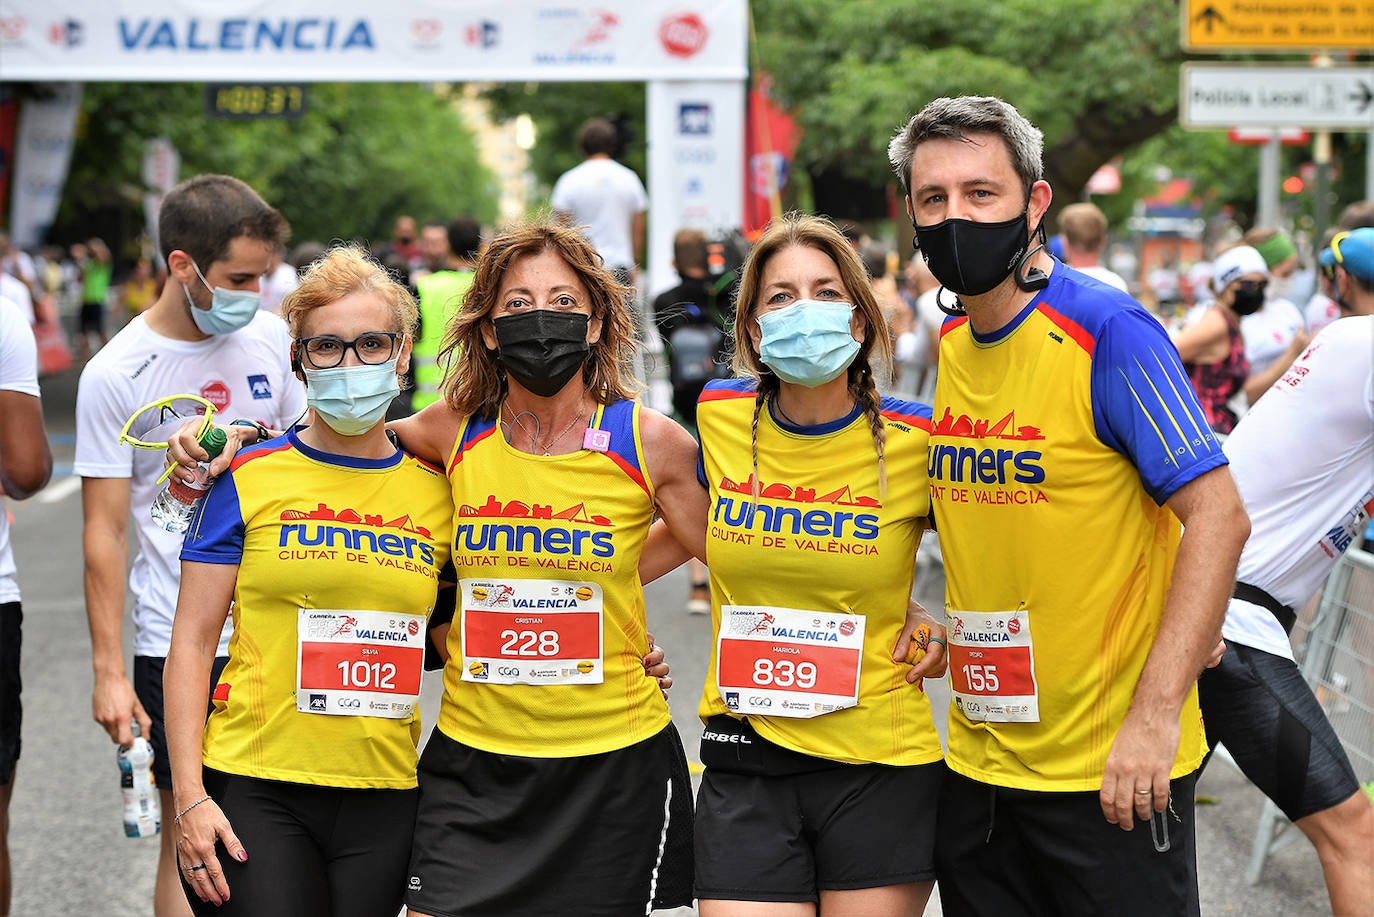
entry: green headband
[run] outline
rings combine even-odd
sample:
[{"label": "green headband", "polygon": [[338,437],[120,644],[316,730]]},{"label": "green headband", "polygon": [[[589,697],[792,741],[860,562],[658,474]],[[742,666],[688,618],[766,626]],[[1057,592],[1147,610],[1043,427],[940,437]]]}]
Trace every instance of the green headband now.
[{"label": "green headband", "polygon": [[1288,235],[1280,231],[1262,243],[1253,246],[1262,256],[1268,267],[1272,268],[1277,264],[1295,256],[1297,252],[1295,245]]}]

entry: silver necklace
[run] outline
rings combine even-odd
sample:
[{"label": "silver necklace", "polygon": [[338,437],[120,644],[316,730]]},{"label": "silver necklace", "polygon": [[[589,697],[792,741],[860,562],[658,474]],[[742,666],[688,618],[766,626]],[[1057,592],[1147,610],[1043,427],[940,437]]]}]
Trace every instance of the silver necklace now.
[{"label": "silver necklace", "polygon": [[[508,439],[510,435],[512,425],[531,438],[531,454],[540,454],[540,437],[542,425],[537,415],[530,411],[522,411],[512,417],[508,423],[503,423]],[[558,444],[583,418],[583,411],[579,411],[561,432],[543,444],[543,456],[550,456],[552,448]],[[533,421],[534,429],[532,433],[525,423],[524,417],[528,417]]]}]

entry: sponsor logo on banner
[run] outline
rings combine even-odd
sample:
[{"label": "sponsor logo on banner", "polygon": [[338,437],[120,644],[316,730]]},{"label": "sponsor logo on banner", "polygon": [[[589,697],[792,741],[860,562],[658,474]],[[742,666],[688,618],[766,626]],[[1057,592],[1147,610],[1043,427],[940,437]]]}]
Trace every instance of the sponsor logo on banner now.
[{"label": "sponsor logo on banner", "polygon": [[84,24],[78,20],[71,18],[50,24],[48,31],[48,38],[50,43],[59,47],[71,48],[79,46],[84,42],[85,30]]},{"label": "sponsor logo on banner", "polygon": [[686,59],[694,56],[704,48],[709,36],[709,31],[700,16],[691,12],[668,15],[661,21],[658,33],[659,39],[665,51],[672,56]]},{"label": "sponsor logo on banner", "polygon": [[326,698],[324,694],[311,694],[309,697],[309,707],[311,711],[316,711],[323,712],[327,709]]},{"label": "sponsor logo on banner", "polygon": [[739,709],[740,703],[739,692],[726,692],[725,697],[725,701],[727,708],[734,710]]},{"label": "sponsor logo on banner", "polygon": [[609,10],[569,6],[541,8],[536,14],[537,40],[540,46],[549,50],[535,50],[534,63],[541,65],[608,65],[617,62],[612,40],[620,25],[619,17]]},{"label": "sponsor logo on banner", "polygon": [[432,18],[412,19],[409,30],[413,41],[413,46],[419,49],[431,50],[437,48],[443,35],[444,27],[442,20]]},{"label": "sponsor logo on banner", "polygon": [[118,39],[123,50],[133,52],[205,52],[209,51],[238,52],[248,51],[337,52],[376,51],[376,45],[368,19],[341,19],[325,16],[306,16],[298,18],[251,17],[247,16],[218,19],[130,18],[121,16],[116,22]]},{"label": "sponsor logo on banner", "polygon": [[20,16],[0,16],[0,44],[15,44],[21,41],[26,31],[26,20]]},{"label": "sponsor logo on banner", "polygon": [[712,133],[712,111],[710,103],[700,102],[683,102],[679,104],[678,129],[679,134],[689,136],[709,137]]},{"label": "sponsor logo on banner", "polygon": [[786,186],[789,172],[789,162],[782,152],[770,152],[752,155],[749,159],[749,176],[751,191],[758,196],[766,197],[770,195],[774,187],[781,188]]},{"label": "sponsor logo on banner", "polygon": [[201,396],[212,403],[218,411],[223,411],[229,404],[231,400],[231,393],[225,382],[218,380],[214,380],[205,384],[200,391]]},{"label": "sponsor logo on banner", "polygon": [[483,20],[466,26],[465,35],[465,41],[467,45],[487,50],[497,47],[500,42],[500,27],[498,23],[490,20]]},{"label": "sponsor logo on banner", "polygon": [[253,399],[258,400],[271,399],[272,393],[270,383],[267,376],[262,374],[256,374],[247,376],[247,380]]}]

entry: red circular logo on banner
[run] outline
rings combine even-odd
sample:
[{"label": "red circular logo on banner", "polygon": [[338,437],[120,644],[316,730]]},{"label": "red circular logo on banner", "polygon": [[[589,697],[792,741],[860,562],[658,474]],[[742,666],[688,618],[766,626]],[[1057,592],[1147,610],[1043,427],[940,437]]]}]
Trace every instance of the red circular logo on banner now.
[{"label": "red circular logo on banner", "polygon": [[222,411],[229,405],[231,398],[230,390],[224,382],[217,380],[204,384],[199,394],[214,405],[217,411]]},{"label": "red circular logo on banner", "polygon": [[846,636],[852,635],[855,629],[853,622],[845,621],[840,624],[839,628],[842,634]]},{"label": "red circular logo on banner", "polygon": [[1016,618],[1012,618],[1007,621],[1006,628],[1009,633],[1014,635],[1018,633],[1021,627],[1020,620]]},{"label": "red circular logo on banner", "polygon": [[417,634],[419,629],[419,623],[413,620],[407,623],[407,630],[412,636]]},{"label": "red circular logo on banner", "polygon": [[709,33],[707,27],[696,13],[679,13],[664,18],[660,24],[659,37],[664,49],[672,56],[687,58],[694,56],[705,46]]}]

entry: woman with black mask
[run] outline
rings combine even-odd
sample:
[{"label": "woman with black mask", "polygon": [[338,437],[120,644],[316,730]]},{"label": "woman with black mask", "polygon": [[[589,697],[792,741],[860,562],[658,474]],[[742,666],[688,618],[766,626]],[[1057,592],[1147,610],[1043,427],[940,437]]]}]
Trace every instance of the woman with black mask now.
[{"label": "woman with black mask", "polygon": [[453,492],[458,608],[449,638],[443,705],[419,767],[421,794],[406,902],[412,914],[485,915],[552,911],[609,916],[691,904],[691,792],[684,754],[661,691],[643,672],[649,649],[639,562],[650,524],[659,515],[681,540],[704,548],[704,531],[683,522],[704,515],[706,495],[695,479],[696,444],[683,427],[632,400],[640,386],[627,370],[635,341],[626,293],[576,230],[535,223],[500,234],[485,250],[463,304],[450,323],[441,352],[443,400],[392,426],[407,449],[446,469]]},{"label": "woman with black mask", "polygon": [[1214,262],[1212,285],[1216,298],[1197,321],[1172,335],[1181,360],[1215,432],[1223,436],[1229,434],[1239,419],[1228,402],[1242,391],[1250,371],[1240,326],[1241,318],[1256,311],[1263,305],[1269,274],[1265,259],[1251,246],[1237,246],[1223,252]]}]

